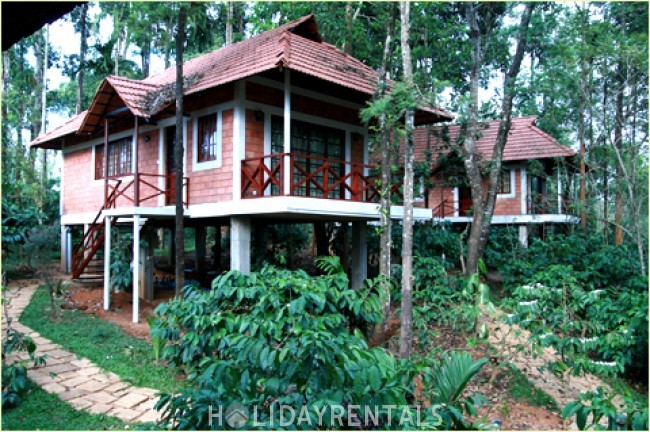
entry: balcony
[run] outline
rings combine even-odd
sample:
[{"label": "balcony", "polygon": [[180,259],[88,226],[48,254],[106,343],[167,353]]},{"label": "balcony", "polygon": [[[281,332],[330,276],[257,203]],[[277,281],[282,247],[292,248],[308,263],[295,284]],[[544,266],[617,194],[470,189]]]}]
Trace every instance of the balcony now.
[{"label": "balcony", "polygon": [[[109,178],[107,188],[104,209],[119,208],[118,199],[123,203],[130,202],[134,207],[138,207],[142,204],[163,196],[166,205],[174,205],[176,193],[175,184],[175,174],[169,174],[137,173],[130,179],[113,179]],[[183,187],[187,192],[187,199],[183,201],[184,206],[188,208],[189,202],[189,177],[183,177]],[[161,182],[163,186],[159,186]]]},{"label": "balcony", "polygon": [[527,205],[527,214],[534,215],[549,215],[568,214],[572,213],[570,210],[570,202],[567,195],[563,195],[560,197],[556,194],[550,195],[537,193],[533,193],[528,196],[526,201]]},{"label": "balcony", "polygon": [[[245,199],[280,196],[305,197],[371,203],[379,202],[380,194],[378,182],[380,175],[375,166],[365,164],[291,153],[279,153],[242,160],[241,176],[242,182],[241,197]],[[391,189],[392,194],[402,198],[401,181],[395,181]]]}]

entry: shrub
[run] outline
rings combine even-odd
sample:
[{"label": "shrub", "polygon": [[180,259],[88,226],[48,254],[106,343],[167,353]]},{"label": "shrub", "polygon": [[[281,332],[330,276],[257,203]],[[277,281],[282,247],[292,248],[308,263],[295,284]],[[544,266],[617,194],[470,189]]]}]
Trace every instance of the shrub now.
[{"label": "shrub", "polygon": [[599,387],[596,392],[589,392],[580,395],[578,400],[567,404],[563,410],[562,415],[564,419],[575,416],[577,425],[580,430],[595,429],[604,429],[600,423],[602,419],[606,419],[606,430],[636,430],[643,431],[648,430],[648,407],[644,406],[627,396],[623,396],[624,403],[622,407],[618,407],[614,404],[613,399],[616,395],[613,393],[608,393],[603,387]]},{"label": "shrub", "polygon": [[[282,406],[288,406],[310,423],[301,426],[312,430],[323,419],[322,428],[347,428],[351,424],[338,422],[333,406],[342,407],[346,420],[350,410],[390,405],[405,406],[414,400],[414,377],[420,372],[429,384],[442,379],[432,360],[413,362],[396,360],[393,355],[381,348],[368,349],[362,334],[382,321],[381,284],[368,280],[360,291],[351,290],[346,275],[337,271],[336,262],[323,263],[331,271],[329,276],[311,277],[301,270],[294,272],[265,266],[259,273],[247,275],[232,271],[215,279],[209,292],[190,286],[184,288],[184,296],[159,305],[156,310],[157,322],[151,329],[168,342],[161,355],[170,362],[183,365],[189,372],[187,388],[177,395],[163,394],[156,408],[163,411],[164,426],[174,425],[178,429],[225,428],[226,424],[211,424],[210,415],[235,403],[251,409],[258,424],[246,423],[248,428],[282,428]],[[442,428],[467,426],[462,413],[480,399],[463,400],[459,398],[467,382],[482,365],[451,355],[450,366],[440,365],[448,374],[456,374],[453,380],[441,381],[451,383],[453,400],[441,413],[444,424],[437,424]],[[396,425],[401,413],[384,411],[379,414],[379,426]],[[429,397],[442,393],[436,387],[432,387]],[[401,424],[406,428],[416,427],[412,421]]]}]

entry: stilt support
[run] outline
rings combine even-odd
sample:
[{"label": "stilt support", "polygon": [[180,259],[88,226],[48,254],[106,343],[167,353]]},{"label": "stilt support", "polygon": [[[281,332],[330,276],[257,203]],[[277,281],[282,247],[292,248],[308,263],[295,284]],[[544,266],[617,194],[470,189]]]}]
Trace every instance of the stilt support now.
[{"label": "stilt support", "polygon": [[110,273],[111,259],[111,227],[112,217],[106,215],[104,218],[105,227],[104,234],[105,235],[104,244],[105,248],[104,253],[104,309],[109,311],[110,307],[110,281],[111,277]]},{"label": "stilt support", "polygon": [[352,222],[352,238],[351,277],[351,288],[356,290],[363,288],[363,282],[367,276],[367,226],[366,222]]},{"label": "stilt support", "polygon": [[230,248],[231,258],[231,269],[240,271],[245,274],[250,274],[250,257],[251,235],[251,226],[250,219],[246,217],[231,217],[231,229],[230,238],[231,244]]}]

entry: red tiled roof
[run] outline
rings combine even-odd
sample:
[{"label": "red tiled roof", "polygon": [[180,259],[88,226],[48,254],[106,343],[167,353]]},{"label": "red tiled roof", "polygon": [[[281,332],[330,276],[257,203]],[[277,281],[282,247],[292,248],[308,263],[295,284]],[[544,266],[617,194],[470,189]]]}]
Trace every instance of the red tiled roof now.
[{"label": "red tiled roof", "polygon": [[54,148],[46,143],[48,143],[53,140],[76,132],[84,119],[87,111],[84,111],[76,115],[61,125],[44,134],[39,136],[28,145],[46,148]]},{"label": "red tiled roof", "polygon": [[[537,159],[574,156],[575,152],[568,147],[563,145],[551,136],[534,125],[538,116],[527,116],[529,117],[513,118],[511,122],[511,127],[506,145],[504,149],[503,161],[518,161],[532,159]],[[481,136],[476,142],[477,153],[485,160],[491,160],[500,122],[496,120],[482,124]],[[434,158],[437,153],[446,153],[445,144],[440,136],[444,127],[448,130],[449,144],[457,143],[460,127],[457,125],[432,127],[431,148]],[[425,161],[425,151],[427,147],[427,129],[419,128],[415,131],[414,141],[416,161]]]},{"label": "red tiled roof", "polygon": [[[183,66],[185,96],[277,68],[283,67],[370,95],[375,93],[378,75],[376,71],[330,44],[321,41],[314,15],[308,15],[290,23],[275,28],[245,40],[185,62]],[[77,133],[81,134],[94,132],[105,113],[123,104],[136,116],[147,118],[153,116],[169,105],[174,103],[173,88],[175,81],[175,66],[142,80],[136,80],[110,75],[101,85]],[[449,120],[454,116],[438,108],[422,108],[420,112],[425,112],[430,118]],[[121,101],[113,99],[113,95],[117,95]]]}]

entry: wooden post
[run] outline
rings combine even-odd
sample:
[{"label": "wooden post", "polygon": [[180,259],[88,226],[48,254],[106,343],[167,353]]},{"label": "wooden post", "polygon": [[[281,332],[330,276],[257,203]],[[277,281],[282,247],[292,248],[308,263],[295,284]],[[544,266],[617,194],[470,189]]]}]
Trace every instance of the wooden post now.
[{"label": "wooden post", "polygon": [[138,140],[139,134],[139,119],[136,115],[135,119],[134,132],[133,141],[134,139],[134,206],[139,207],[140,203],[139,194],[140,190],[139,171],[139,144]]}]

